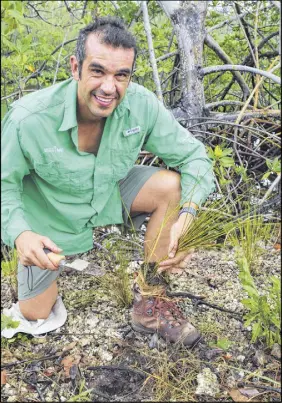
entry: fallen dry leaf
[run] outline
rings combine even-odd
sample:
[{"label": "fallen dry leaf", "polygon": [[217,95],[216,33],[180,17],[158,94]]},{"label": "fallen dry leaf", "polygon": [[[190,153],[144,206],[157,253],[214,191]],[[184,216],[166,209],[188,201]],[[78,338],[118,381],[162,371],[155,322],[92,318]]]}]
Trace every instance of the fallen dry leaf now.
[{"label": "fallen dry leaf", "polygon": [[77,365],[80,363],[80,362],[82,358],[82,356],[78,354],[77,354],[73,356],[74,361],[72,362]]},{"label": "fallen dry leaf", "polygon": [[65,375],[66,377],[70,377],[70,368],[74,365],[78,365],[81,359],[81,357],[80,355],[76,355],[72,356],[70,355],[65,357],[64,357],[61,362],[61,366],[62,364],[64,367]]},{"label": "fallen dry leaf", "polygon": [[258,395],[260,393],[257,389],[253,388],[240,388],[239,390],[243,395],[248,397],[248,398]]},{"label": "fallen dry leaf", "polygon": [[63,352],[72,350],[75,346],[77,343],[77,341],[75,341],[63,347]]},{"label": "fallen dry leaf", "polygon": [[228,392],[230,396],[233,400],[233,401],[238,402],[245,402],[250,400],[242,394],[240,392],[238,389],[232,389]]},{"label": "fallen dry leaf", "polygon": [[277,250],[281,250],[281,244],[280,243],[276,243],[275,245],[274,243],[274,248]]},{"label": "fallen dry leaf", "polygon": [[6,371],[4,370],[2,371],[1,372],[1,385],[5,385],[7,380],[7,378]]},{"label": "fallen dry leaf", "polygon": [[55,368],[51,367],[49,367],[43,371],[43,374],[48,377],[53,375],[53,374],[57,372]]},{"label": "fallen dry leaf", "polygon": [[67,377],[71,376],[69,375],[69,371],[74,362],[74,358],[73,357],[69,355],[69,356],[64,357],[61,362],[61,365],[65,366],[64,367],[65,376]]}]

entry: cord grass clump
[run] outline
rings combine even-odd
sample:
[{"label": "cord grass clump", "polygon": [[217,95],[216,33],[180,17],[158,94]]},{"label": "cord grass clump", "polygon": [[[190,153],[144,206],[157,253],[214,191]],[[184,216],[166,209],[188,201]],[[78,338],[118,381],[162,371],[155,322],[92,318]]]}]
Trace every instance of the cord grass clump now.
[{"label": "cord grass clump", "polygon": [[[188,216],[187,218],[190,222],[186,230],[182,234],[179,240],[177,252],[187,252],[187,254],[195,249],[206,248],[223,247],[225,239],[228,234],[237,227],[239,220],[239,216],[235,214],[232,209],[232,205],[228,204],[223,195],[222,198],[218,200],[210,200],[202,207],[198,211],[197,217],[193,220]],[[152,249],[148,255],[144,267],[143,274],[146,279],[146,274],[149,270],[149,262],[154,253],[161,234],[170,219],[172,214],[176,214],[179,210],[180,206],[176,206],[178,207],[166,214],[160,229],[158,235],[154,241]],[[155,268],[155,274],[156,274],[158,264],[162,261],[168,259],[168,254],[159,260]]]},{"label": "cord grass clump", "polygon": [[110,250],[115,257],[115,267],[113,270],[98,278],[97,279],[99,285],[105,294],[110,296],[118,305],[118,306],[127,308],[131,306],[132,301],[133,297],[131,289],[131,280],[130,273],[128,269],[128,266],[131,259],[130,240],[125,239],[113,243]]},{"label": "cord grass clump", "polygon": [[128,271],[127,272],[128,262],[126,261],[121,261],[112,272],[107,273],[101,277],[97,278],[99,285],[102,289],[105,294],[110,296],[111,299],[115,300],[120,307],[125,307],[127,308],[131,306],[132,301],[133,297],[131,289],[130,277]]},{"label": "cord grass clump", "polygon": [[228,242],[235,250],[237,260],[243,257],[246,261],[251,272],[259,272],[260,259],[267,251],[266,247],[275,241],[275,237],[278,227],[277,223],[266,223],[263,216],[255,213],[254,215],[249,214],[245,219],[239,220],[236,226],[228,235],[226,239],[226,243]]}]

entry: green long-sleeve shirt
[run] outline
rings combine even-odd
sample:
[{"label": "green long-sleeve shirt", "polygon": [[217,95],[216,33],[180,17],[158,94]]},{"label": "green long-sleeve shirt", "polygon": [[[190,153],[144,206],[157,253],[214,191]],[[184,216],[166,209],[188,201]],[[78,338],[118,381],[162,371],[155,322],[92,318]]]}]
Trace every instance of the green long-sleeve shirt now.
[{"label": "green long-sleeve shirt", "polygon": [[213,189],[213,180],[212,165],[206,154],[204,146],[176,121],[172,115],[157,99],[154,94],[141,86],[131,83],[122,102],[106,120],[101,142],[97,156],[91,153],[78,151],[78,131],[76,114],[77,92],[77,82],[71,78],[63,82],[23,97],[14,103],[2,122],[2,240],[13,248],[16,237],[27,229],[48,237],[63,249],[64,254],[72,254],[86,251],[92,248],[92,227],[122,223],[122,204],[119,191],[118,181],[125,177],[134,164],[142,148],[159,156],[169,167],[179,167],[181,174],[182,197],[181,204],[188,200],[200,205]]}]

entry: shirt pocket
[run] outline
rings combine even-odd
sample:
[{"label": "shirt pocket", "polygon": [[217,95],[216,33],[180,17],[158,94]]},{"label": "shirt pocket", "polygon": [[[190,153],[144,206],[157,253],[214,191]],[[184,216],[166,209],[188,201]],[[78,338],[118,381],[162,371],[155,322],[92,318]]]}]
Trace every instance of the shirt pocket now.
[{"label": "shirt pocket", "polygon": [[70,190],[72,193],[80,192],[78,193],[85,192],[89,192],[93,193],[94,183],[94,174],[93,170],[87,169],[83,168],[85,169],[80,169],[75,172],[70,170],[69,174]]},{"label": "shirt pocket", "polygon": [[38,176],[51,185],[62,190],[67,191],[69,190],[70,183],[69,178],[69,176],[66,170],[62,169],[58,169],[55,162],[52,161],[48,163],[43,163],[34,161],[34,169]]},{"label": "shirt pocket", "polygon": [[86,169],[81,169],[76,171],[72,171],[55,161],[52,161],[48,163],[34,162],[34,168],[36,172],[40,177],[51,185],[61,190],[70,193],[78,193],[89,190],[93,189],[93,173]]},{"label": "shirt pocket", "polygon": [[126,177],[128,173],[132,168],[134,165],[138,157],[140,150],[140,146],[138,146],[130,150],[126,150],[112,149],[111,152],[111,156],[113,171],[113,178],[116,182]]}]

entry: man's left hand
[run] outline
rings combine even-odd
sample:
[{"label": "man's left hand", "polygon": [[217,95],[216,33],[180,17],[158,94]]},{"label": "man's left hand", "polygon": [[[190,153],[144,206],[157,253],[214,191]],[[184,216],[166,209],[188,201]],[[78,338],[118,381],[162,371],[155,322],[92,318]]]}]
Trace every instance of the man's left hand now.
[{"label": "man's left hand", "polygon": [[191,258],[193,250],[189,251],[177,252],[179,239],[183,233],[185,233],[193,221],[194,217],[190,214],[181,214],[176,223],[172,225],[170,233],[170,243],[168,249],[168,257],[170,258],[159,263],[158,272],[159,273],[166,271],[170,273],[181,273],[186,267],[187,269],[187,264]]},{"label": "man's left hand", "polygon": [[180,274],[186,269],[188,264],[190,260],[193,255],[194,250],[190,250],[188,254],[187,251],[179,252],[176,253],[175,257],[164,261],[160,263],[157,272],[160,273],[165,271],[169,273],[176,274]]}]

